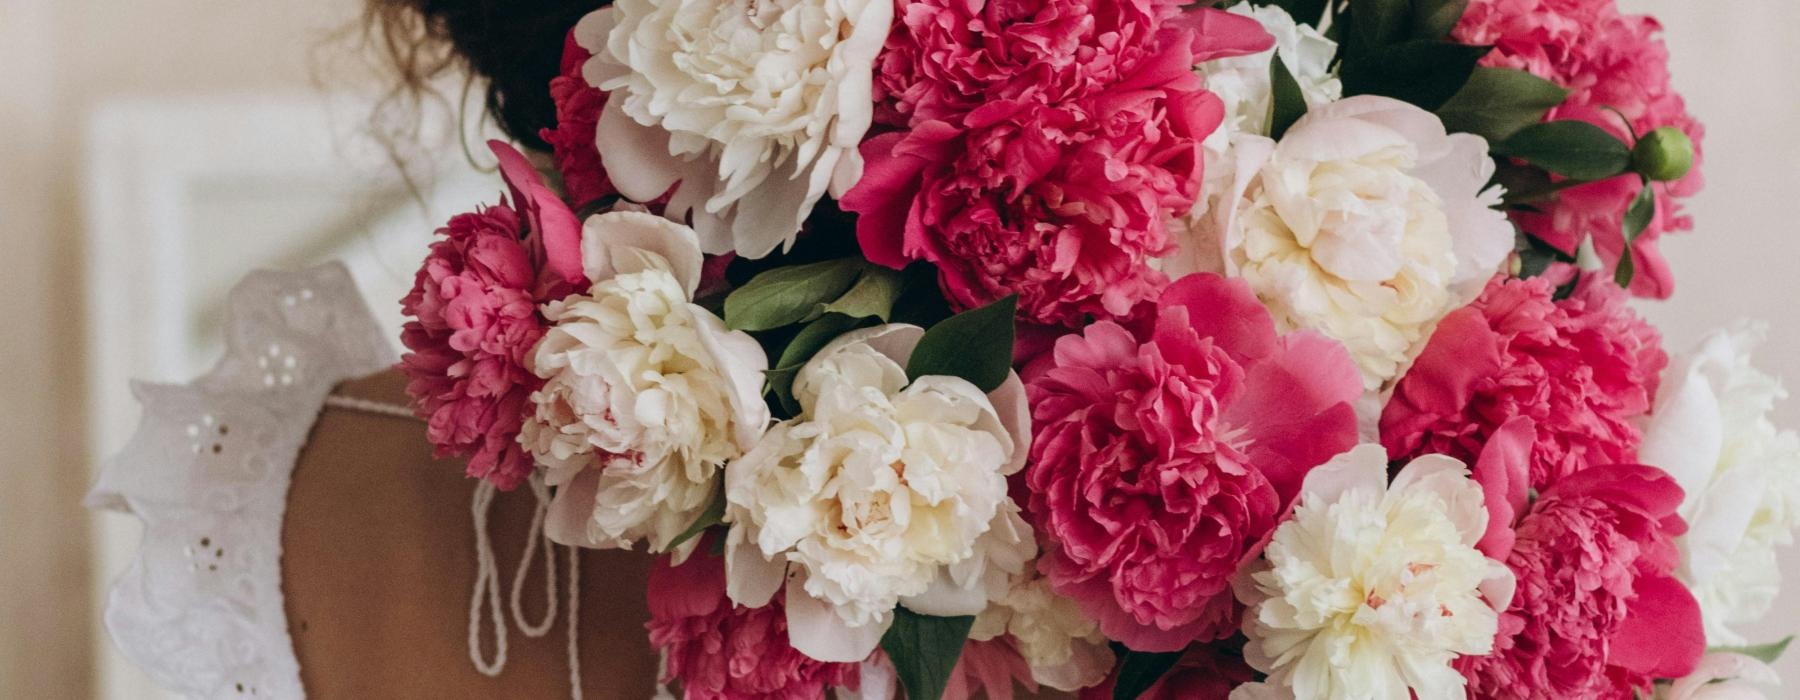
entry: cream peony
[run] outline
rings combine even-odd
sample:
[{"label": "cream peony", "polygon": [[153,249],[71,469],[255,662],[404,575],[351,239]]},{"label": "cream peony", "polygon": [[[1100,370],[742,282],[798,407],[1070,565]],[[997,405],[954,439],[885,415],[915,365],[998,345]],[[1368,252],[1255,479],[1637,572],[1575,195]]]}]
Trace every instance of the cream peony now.
[{"label": "cream peony", "polygon": [[519,441],[547,470],[547,483],[558,488],[547,518],[547,531],[553,540],[577,547],[628,547],[639,539],[648,540],[650,551],[662,551],[697,519],[716,495],[720,470],[754,443],[771,420],[760,394],[767,357],[755,340],[740,332],[729,332],[715,315],[690,302],[700,276],[701,256],[692,229],[646,213],[616,212],[590,217],[582,233],[583,268],[593,287],[585,293],[547,304],[543,312],[552,326],[528,358],[528,368],[545,382],[531,397],[534,414],[526,421]]},{"label": "cream peony", "polygon": [[1022,571],[1035,550],[1032,535],[1008,499],[1006,476],[1022,467],[1029,437],[1022,384],[1013,376],[990,396],[958,377],[927,376],[908,383],[904,364],[923,332],[915,326],[889,325],[846,334],[828,345],[799,371],[793,387],[802,415],[773,427],[753,449],[732,464],[726,475],[728,592],[737,604],[762,606],[786,582],[786,608],[793,645],[818,661],[859,662],[876,647],[898,604],[931,616],[978,614],[1008,577]]},{"label": "cream peony", "polygon": [[1046,578],[1033,571],[1018,579],[977,617],[970,635],[973,640],[984,641],[1010,634],[1018,652],[1026,663],[1035,682],[1058,690],[1073,691],[1093,686],[1104,680],[1114,665],[1115,658],[1097,622],[1085,615],[1076,602],[1052,591]]},{"label": "cream peony", "polygon": [[1474,547],[1487,528],[1483,492],[1457,460],[1431,454],[1412,461],[1388,485],[1386,451],[1378,445],[1361,445],[1307,474],[1291,520],[1277,528],[1261,562],[1246,569],[1237,582],[1237,595],[1248,607],[1244,621],[1246,662],[1268,675],[1267,682],[1233,692],[1233,698],[1391,699],[1464,697],[1464,677],[1450,665],[1457,656],[1491,652],[1499,614],[1510,602],[1514,577],[1505,565],[1486,557]]},{"label": "cream peony", "polygon": [[1283,9],[1274,5],[1258,6],[1242,2],[1227,11],[1256,19],[1275,40],[1274,48],[1255,54],[1217,59],[1200,64],[1195,69],[1206,78],[1207,88],[1222,100],[1225,116],[1222,124],[1203,141],[1206,186],[1186,224],[1206,214],[1215,201],[1228,192],[1235,177],[1233,142],[1243,136],[1268,136],[1273,103],[1270,73],[1273,58],[1278,54],[1296,80],[1309,107],[1321,106],[1340,99],[1343,87],[1331,67],[1338,45],[1311,26],[1298,23]]},{"label": "cream peony", "polygon": [[1678,541],[1684,559],[1678,574],[1690,587],[1700,605],[1709,644],[1738,646],[1748,641],[1729,626],[1761,620],[1773,604],[1780,582],[1775,547],[1792,543],[1795,529],[1800,527],[1800,435],[1777,429],[1768,417],[1776,402],[1787,396],[1777,379],[1751,366],[1750,355],[1766,336],[1765,326],[1744,324],[1706,336],[1695,350],[1672,364],[1661,386],[1653,415],[1646,421],[1639,461],[1665,468],[1687,494],[1679,511],[1690,527]]},{"label": "cream peony", "polygon": [[621,0],[586,17],[576,28],[576,40],[594,54],[582,68],[585,80],[610,94],[597,126],[597,144],[610,178],[623,194],[640,202],[657,198],[678,184],[666,212],[669,218],[692,221],[706,253],[760,257],[791,241],[812,208],[829,187],[835,197],[861,177],[858,145],[873,119],[872,68],[892,21],[893,4],[887,0]]},{"label": "cream peony", "polygon": [[1384,97],[1358,96],[1313,108],[1277,143],[1265,137],[1244,134],[1233,143],[1235,177],[1211,211],[1189,224],[1169,269],[1175,276],[1203,270],[1245,278],[1284,330],[1311,328],[1343,343],[1359,366],[1367,390],[1380,391],[1409,365],[1440,318],[1474,298],[1513,249],[1513,227],[1493,206],[1499,202],[1499,189],[1482,190],[1494,169],[1483,138],[1466,134],[1447,134],[1436,116],[1409,104]]}]

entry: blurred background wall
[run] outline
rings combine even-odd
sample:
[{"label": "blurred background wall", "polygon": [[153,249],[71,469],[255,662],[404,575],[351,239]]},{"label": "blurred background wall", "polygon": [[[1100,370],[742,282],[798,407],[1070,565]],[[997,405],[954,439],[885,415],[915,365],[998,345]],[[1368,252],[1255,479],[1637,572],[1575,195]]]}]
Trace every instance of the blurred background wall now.
[{"label": "blurred background wall", "polygon": [[[442,205],[493,199],[493,184],[476,176],[452,141],[444,143],[438,181],[415,200],[361,128],[380,83],[349,45],[330,36],[356,20],[358,0],[279,3],[266,0],[0,0],[0,317],[0,649],[0,698],[146,697],[148,690],[113,654],[98,625],[100,591],[135,541],[127,518],[89,515],[77,505],[91,480],[93,459],[130,432],[129,404],[119,407],[123,384],[89,369],[122,358],[117,371],[153,379],[180,380],[210,360],[208,310],[226,285],[255,264],[301,265],[329,257],[351,258],[359,279],[386,313],[433,220],[450,213]],[[1800,57],[1788,36],[1800,23],[1800,4],[1778,0],[1695,3],[1676,0],[1622,0],[1629,10],[1653,12],[1665,21],[1677,83],[1707,126],[1707,190],[1691,205],[1698,232],[1664,242],[1679,282],[1675,300],[1643,308],[1665,331],[1671,350],[1689,346],[1701,333],[1741,315],[1775,323],[1761,362],[1800,385],[1800,277],[1792,269],[1800,251],[1790,183],[1800,158]],[[126,293],[143,282],[98,274],[129,254],[140,221],[105,204],[124,200],[97,190],[164,176],[193,180],[171,196],[182,211],[175,223],[140,222],[185,265],[173,311]],[[197,167],[174,169],[115,157],[122,142],[172,152],[220,119],[234,128]],[[1790,584],[1759,638],[1770,641],[1800,629],[1800,553],[1789,551],[1784,561]],[[178,319],[186,325],[163,333],[102,335],[117,347],[93,347],[92,320],[108,317]],[[250,117],[268,120],[266,134],[315,140],[324,148],[257,148]],[[1791,688],[1800,686],[1800,653],[1781,664]],[[1783,424],[1800,427],[1800,411],[1792,401],[1782,412]],[[121,241],[98,250],[83,241]],[[272,155],[298,160],[288,169]]]}]

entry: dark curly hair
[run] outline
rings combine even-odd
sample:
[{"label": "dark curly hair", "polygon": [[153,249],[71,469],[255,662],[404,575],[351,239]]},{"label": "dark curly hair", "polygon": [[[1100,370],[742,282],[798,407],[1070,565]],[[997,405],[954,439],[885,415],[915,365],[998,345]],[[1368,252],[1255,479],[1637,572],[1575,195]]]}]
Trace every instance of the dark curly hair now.
[{"label": "dark curly hair", "polygon": [[365,36],[392,64],[399,76],[394,97],[410,98],[415,103],[430,91],[429,82],[449,72],[463,69],[487,82],[486,108],[507,135],[527,147],[546,149],[539,130],[555,126],[555,108],[549,92],[549,83],[558,73],[566,34],[585,14],[609,4],[609,0],[369,0],[365,10]]}]

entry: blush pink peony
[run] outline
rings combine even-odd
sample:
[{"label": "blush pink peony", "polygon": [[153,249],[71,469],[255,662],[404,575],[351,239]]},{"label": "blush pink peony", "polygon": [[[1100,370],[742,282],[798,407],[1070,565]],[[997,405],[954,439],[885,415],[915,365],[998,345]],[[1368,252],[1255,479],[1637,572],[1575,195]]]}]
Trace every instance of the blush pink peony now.
[{"label": "blush pink peony", "polygon": [[1023,319],[1038,324],[1076,328],[1090,318],[1118,319],[1158,292],[1167,279],[1148,264],[1170,250],[1166,221],[1191,207],[1203,179],[1200,143],[1222,121],[1222,106],[1192,70],[1197,58],[1266,48],[1269,38],[1254,21],[1210,10],[1178,17],[1167,3],[1052,3],[1033,15],[1013,16],[1014,5],[969,6],[932,0],[906,5],[882,60],[883,105],[890,121],[908,128],[873,137],[864,144],[865,175],[843,198],[844,208],[859,213],[858,236],[868,259],[895,268],[923,258],[939,265],[943,290],[956,308],[976,307],[1017,292]]},{"label": "blush pink peony", "polygon": [[[1704,183],[1699,167],[1704,129],[1689,113],[1670,81],[1667,49],[1660,38],[1661,26],[1653,17],[1621,14],[1615,0],[1472,0],[1453,36],[1464,43],[1495,46],[1483,64],[1525,70],[1567,88],[1571,95],[1546,119],[1579,119],[1595,123],[1628,140],[1631,129],[1640,135],[1658,127],[1675,127],[1686,133],[1695,145],[1695,167],[1683,179],[1655,184],[1658,215],[1633,244],[1636,272],[1631,290],[1635,295],[1665,298],[1674,290],[1672,276],[1655,243],[1662,234],[1689,231],[1692,222],[1680,213],[1681,200],[1698,192]],[[1519,213],[1514,216],[1525,230],[1566,251],[1573,251],[1589,235],[1610,268],[1623,254],[1622,218],[1641,186],[1633,174],[1564,190],[1554,201],[1539,204],[1540,213]],[[1629,131],[1619,116],[1630,121]]]},{"label": "blush pink peony", "polygon": [[442,230],[415,278],[414,288],[402,301],[403,312],[412,319],[403,327],[402,342],[411,351],[400,361],[418,414],[429,423],[427,436],[439,457],[468,456],[468,475],[488,480],[506,490],[515,487],[533,470],[533,462],[516,441],[536,379],[522,367],[524,358],[546,331],[532,292],[537,276],[520,236],[519,216],[505,203],[452,218]]},{"label": "blush pink peony", "polygon": [[724,562],[718,557],[698,553],[679,566],[671,566],[669,556],[659,557],[648,580],[649,629],[651,645],[667,655],[664,682],[679,682],[687,700],[807,700],[824,697],[833,687],[857,688],[859,677],[858,664],[821,663],[805,656],[788,644],[786,619],[780,596],[761,609],[736,606],[726,596]]},{"label": "blush pink peony", "polygon": [[980,697],[989,700],[1013,700],[1015,686],[1036,694],[1040,687],[1032,678],[1031,669],[1010,638],[1003,636],[983,641],[972,640],[967,641],[951,673],[941,700],[969,700]]},{"label": "blush pink peony", "polygon": [[1306,472],[1354,444],[1358,438],[1351,404],[1362,392],[1358,371],[1341,346],[1309,331],[1278,337],[1272,320],[1243,282],[1200,273],[1174,283],[1158,300],[1155,319],[1135,331],[1105,320],[1060,340],[1027,380],[1035,432],[1027,475],[1030,510],[1046,548],[1039,565],[1057,592],[1075,600],[1108,637],[1142,651],[1171,651],[1234,633],[1239,611],[1229,581],[1248,557],[1253,557],[1293,499]]},{"label": "blush pink peony", "polygon": [[[1659,468],[1631,465],[1595,466],[1560,481],[1527,507],[1522,494],[1516,501],[1525,515],[1518,520],[1506,561],[1517,580],[1511,605],[1502,617],[1492,655],[1462,657],[1457,663],[1473,696],[1547,700],[1565,698],[1627,700],[1656,678],[1684,677],[1694,669],[1705,648],[1698,603],[1672,573],[1680,560],[1673,540],[1686,529],[1676,512],[1683,491]],[[1494,475],[1477,468],[1476,478],[1481,481]]]},{"label": "blush pink peony", "polygon": [[1506,422],[1522,416],[1533,420],[1535,437],[1530,450],[1529,485],[1540,490],[1590,465],[1633,462],[1642,436],[1634,421],[1649,412],[1659,376],[1668,361],[1656,331],[1629,309],[1625,295],[1608,280],[1589,278],[1567,299],[1555,301],[1550,283],[1542,278],[1520,279],[1496,278],[1473,304],[1452,313],[1441,322],[1415,364],[1399,382],[1380,419],[1381,441],[1395,461],[1435,453],[1472,463],[1489,440]]},{"label": "blush pink peony", "polygon": [[567,199],[578,207],[616,193],[603,167],[596,142],[597,125],[606,101],[606,94],[588,84],[582,77],[582,66],[592,54],[578,43],[572,29],[566,38],[559,76],[551,80],[549,90],[556,108],[556,127],[542,130],[540,137],[551,146],[555,165],[562,178],[563,191]]}]

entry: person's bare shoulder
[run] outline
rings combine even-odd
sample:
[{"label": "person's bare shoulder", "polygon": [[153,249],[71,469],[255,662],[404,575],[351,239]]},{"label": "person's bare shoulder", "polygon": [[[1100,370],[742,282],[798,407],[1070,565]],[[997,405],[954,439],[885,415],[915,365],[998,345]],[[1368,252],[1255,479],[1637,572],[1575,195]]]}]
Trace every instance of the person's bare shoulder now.
[{"label": "person's bare shoulder", "polygon": [[[282,571],[289,626],[308,696],[319,698],[405,697],[559,697],[569,693],[565,607],[547,638],[528,639],[515,629],[509,634],[508,667],[497,679],[477,673],[468,654],[469,601],[477,567],[471,501],[477,482],[464,476],[460,461],[434,460],[420,420],[328,407],[321,414],[296,463],[284,524]],[[650,697],[656,662],[645,635],[644,578],[650,559],[640,552],[583,552],[580,640],[586,697]],[[498,496],[489,527],[507,588],[519,563],[535,502],[528,488]],[[335,395],[405,406],[404,377],[391,371],[342,384]],[[541,619],[546,605],[541,546],[524,591],[527,618]],[[492,632],[484,612],[484,658],[493,656]],[[559,587],[567,584],[567,554],[558,549]]]}]

